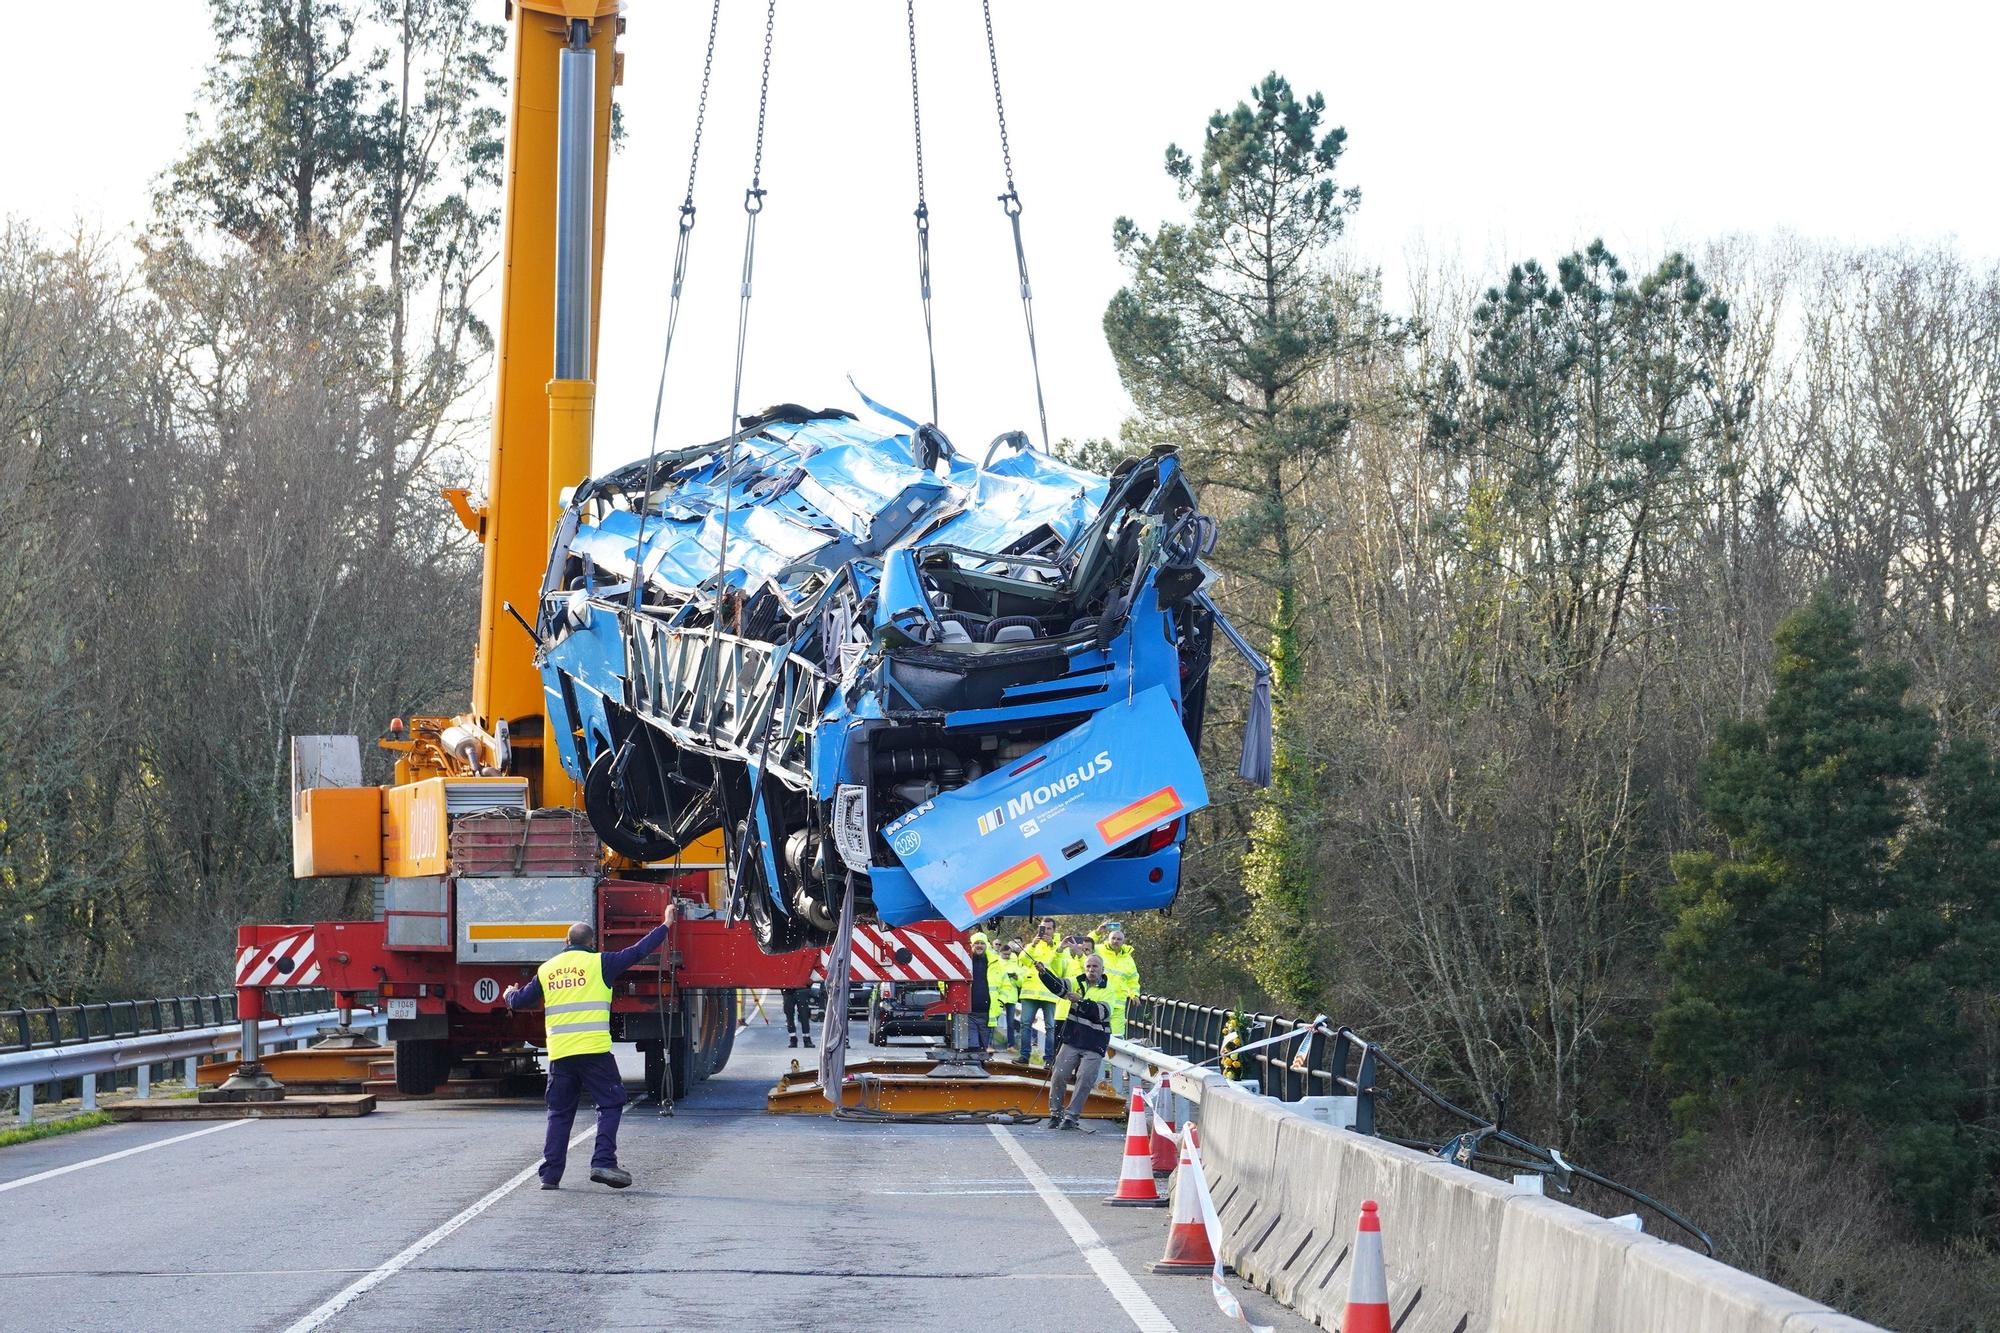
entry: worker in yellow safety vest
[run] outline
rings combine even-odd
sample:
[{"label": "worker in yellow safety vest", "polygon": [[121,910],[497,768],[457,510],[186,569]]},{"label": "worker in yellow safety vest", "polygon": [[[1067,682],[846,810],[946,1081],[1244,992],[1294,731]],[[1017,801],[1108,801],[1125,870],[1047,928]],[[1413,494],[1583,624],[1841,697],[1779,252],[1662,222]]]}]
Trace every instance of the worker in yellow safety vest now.
[{"label": "worker in yellow safety vest", "polygon": [[1045,968],[1059,976],[1065,975],[1064,964],[1067,954],[1057,943],[1055,921],[1045,918],[1037,923],[1035,936],[1022,952],[1018,966],[1020,981],[1017,1043],[1019,1060],[1023,1063],[1029,1062],[1035,1018],[1039,1013],[1044,1024],[1042,1057],[1044,1064],[1054,1059],[1054,1038],[1058,995],[1042,982],[1037,969]]},{"label": "worker in yellow safety vest", "polygon": [[1006,991],[1014,982],[1014,967],[1006,955],[1006,945],[993,945],[989,942],[986,952],[986,1010],[973,1016],[986,1026],[989,1047],[1006,1044],[1010,1035],[1006,1029],[1006,1008],[1010,1002],[1006,997]]},{"label": "worker in yellow safety vest", "polygon": [[511,1010],[542,1004],[549,1060],[545,1149],[539,1173],[543,1190],[557,1190],[566,1164],[569,1138],[580,1096],[588,1095],[599,1110],[590,1179],[619,1190],[632,1184],[632,1175],[617,1166],[616,1136],[626,1097],[622,1077],[611,1051],[612,986],[634,963],[660,949],[677,917],[677,906],[669,903],[661,923],[631,947],[608,954],[596,953],[596,931],[587,922],[570,926],[565,949],[541,965],[527,984],[507,987],[504,998]]},{"label": "worker in yellow safety vest", "polygon": [[1111,1030],[1113,1036],[1124,1036],[1128,1003],[1140,993],[1141,984],[1135,953],[1128,944],[1121,925],[1116,922],[1106,922],[1097,952],[1103,961],[1105,973],[1116,997],[1112,1005]]},{"label": "worker in yellow safety vest", "polygon": [[992,1033],[994,1046],[1007,1046],[1013,1041],[1012,1024],[1013,1012],[1019,996],[1019,977],[1015,957],[1019,947],[1018,942],[1009,942],[989,951],[988,977],[989,1007],[987,1021]]}]

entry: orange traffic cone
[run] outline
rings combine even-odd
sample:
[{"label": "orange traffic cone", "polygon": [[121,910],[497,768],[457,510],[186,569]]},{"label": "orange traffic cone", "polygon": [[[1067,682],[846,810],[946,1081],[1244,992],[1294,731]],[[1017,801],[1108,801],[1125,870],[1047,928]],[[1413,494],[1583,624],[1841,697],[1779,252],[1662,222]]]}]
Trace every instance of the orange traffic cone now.
[{"label": "orange traffic cone", "polygon": [[[1173,1211],[1165,1252],[1162,1259],[1150,1266],[1154,1274],[1210,1274],[1216,1266],[1216,1258],[1197,1197],[1197,1189],[1191,1178],[1196,1167],[1184,1145],[1179,1156],[1179,1174],[1173,1190]],[[1194,1126],[1189,1125],[1185,1131],[1197,1145]]]},{"label": "orange traffic cone", "polygon": [[1152,1152],[1147,1127],[1149,1116],[1142,1091],[1134,1087],[1128,1114],[1128,1125],[1119,1181],[1115,1193],[1103,1201],[1108,1205],[1134,1207],[1165,1207],[1167,1201],[1160,1196],[1152,1172]]},{"label": "orange traffic cone", "polygon": [[1371,1200],[1363,1203],[1355,1247],[1349,1298],[1341,1325],[1342,1333],[1391,1333],[1391,1321],[1386,1284],[1386,1277],[1377,1204]]}]

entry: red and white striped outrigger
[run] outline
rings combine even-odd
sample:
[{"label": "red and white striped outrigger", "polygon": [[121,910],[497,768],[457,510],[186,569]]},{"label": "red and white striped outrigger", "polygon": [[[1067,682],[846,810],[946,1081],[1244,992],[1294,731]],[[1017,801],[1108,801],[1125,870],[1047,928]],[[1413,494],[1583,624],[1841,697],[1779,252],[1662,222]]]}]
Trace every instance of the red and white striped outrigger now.
[{"label": "red and white striped outrigger", "polygon": [[315,957],[314,930],[312,926],[300,926],[274,939],[243,943],[240,932],[235,971],[236,987],[271,987],[310,986],[318,981],[322,967]]},{"label": "red and white striped outrigger", "polygon": [[[945,922],[930,922],[900,928],[855,924],[851,944],[851,976],[856,983],[911,982],[966,983],[972,978],[969,937],[954,930]],[[825,979],[830,950],[821,950],[812,973],[814,980]]]}]

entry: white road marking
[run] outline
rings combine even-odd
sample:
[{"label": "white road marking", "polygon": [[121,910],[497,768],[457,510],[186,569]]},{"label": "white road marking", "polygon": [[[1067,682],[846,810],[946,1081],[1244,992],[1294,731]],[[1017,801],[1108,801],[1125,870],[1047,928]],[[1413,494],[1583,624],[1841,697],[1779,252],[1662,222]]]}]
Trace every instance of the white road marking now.
[{"label": "white road marking", "polygon": [[[362,1296],[405,1267],[528,1180],[537,1176],[540,1162],[511,1178],[393,1257],[343,1289],[333,1297],[286,1329],[284,1333],[307,1333],[321,1327]],[[594,1125],[580,1132],[568,1142],[572,1150],[595,1134]]]},{"label": "white road marking", "polygon": [[[1015,1185],[1011,1187],[1001,1185],[995,1189],[947,1189],[943,1186],[936,1189],[870,1189],[868,1193],[889,1199],[961,1199],[970,1195],[1033,1195],[1040,1192],[1030,1185]],[[1104,1186],[1101,1181],[1095,1185],[1078,1185],[1075,1190],[1057,1186],[1058,1192],[1084,1199],[1093,1195],[1104,1198]]]},{"label": "white road marking", "polygon": [[989,1124],[989,1129],[1079,1249],[1090,1268],[1142,1333],[1178,1333],[1175,1326],[1120,1264],[1088,1222],[1021,1145],[1005,1125]]},{"label": "white road marking", "polygon": [[184,1134],[177,1135],[6,1182],[0,1182],[0,1193],[98,1165],[129,1157],[143,1152],[251,1123],[249,1119],[228,1121]]},{"label": "white road marking", "polygon": [[[178,1281],[190,1278],[223,1278],[348,1275],[372,1271],[353,1267],[242,1270],[187,1270],[179,1269],[103,1271],[99,1270],[76,1270],[33,1272],[0,1272],[0,1276],[12,1280],[57,1280],[73,1282],[85,1279],[115,1279],[160,1278]],[[1088,1281],[1097,1280],[1093,1273],[1058,1272],[1046,1273],[985,1273],[953,1278],[959,1280]],[[664,1274],[702,1274],[717,1271],[711,1268],[653,1269]],[[920,1275],[876,1275],[880,1277],[915,1277]],[[509,1271],[495,1269],[478,1271]]]}]

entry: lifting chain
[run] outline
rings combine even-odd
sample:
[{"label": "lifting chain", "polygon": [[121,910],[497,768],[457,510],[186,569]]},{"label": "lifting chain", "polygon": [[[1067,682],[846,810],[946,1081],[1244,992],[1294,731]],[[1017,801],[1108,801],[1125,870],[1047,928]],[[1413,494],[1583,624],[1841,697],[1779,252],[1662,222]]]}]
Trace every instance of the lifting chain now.
[{"label": "lifting chain", "polygon": [[681,305],[692,231],[696,220],[694,193],[710,86],[721,0],[713,1],[691,149],[686,193],[680,212],[662,360],[656,390],[647,467],[645,474],[629,600],[633,609],[641,606],[644,583],[644,542],[653,493],[657,480],[654,474],[658,457],[658,440],[668,367]]},{"label": "lifting chain", "polygon": [[692,213],[697,168],[705,124],[705,113],[710,88],[716,36],[719,20],[720,0],[714,0],[711,15],[690,156],[690,166],[683,209],[684,213]]},{"label": "lifting chain", "polygon": [[1016,254],[1020,289],[1034,381],[1043,448],[1050,449],[1044,397],[1040,376],[1031,287],[1021,229],[1022,204],[1015,185],[991,13],[991,0],[982,0],[982,6],[999,130],[1006,189],[998,198],[1010,222]]},{"label": "lifting chain", "polygon": [[751,185],[745,191],[744,204],[746,223],[739,297],[739,320],[736,340],[732,397],[724,466],[721,477],[724,499],[717,563],[715,601],[711,638],[718,634],[723,616],[730,526],[733,508],[734,463],[740,436],[740,406],[754,266],[757,225],[766,193],[761,184],[761,166],[764,149],[776,0],[768,0]]},{"label": "lifting chain", "polygon": [[1006,193],[1000,198],[1004,201],[1011,199],[1018,204],[1012,168],[1010,142],[1005,114],[989,0],[982,0],[982,6],[996,108],[1006,184]]},{"label": "lifting chain", "polygon": [[[748,194],[761,198],[763,192],[760,187],[761,164],[764,147],[768,94],[775,15],[775,0],[769,0],[767,7],[767,21],[763,47],[758,112],[753,163],[753,180]],[[751,206],[746,197],[746,210]]]},{"label": "lifting chain", "polygon": [[929,241],[930,221],[926,198],[914,0],[906,0],[915,146],[915,163],[918,200],[915,215],[918,247],[919,281],[928,359],[931,402],[931,424],[936,425],[938,418],[937,375],[933,331],[931,274]]}]

